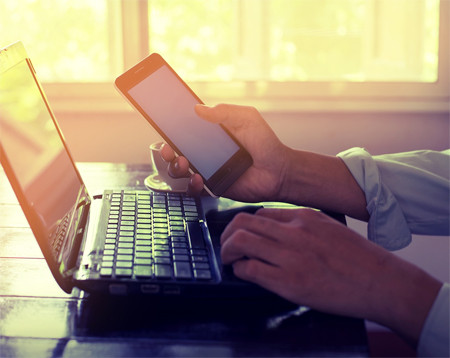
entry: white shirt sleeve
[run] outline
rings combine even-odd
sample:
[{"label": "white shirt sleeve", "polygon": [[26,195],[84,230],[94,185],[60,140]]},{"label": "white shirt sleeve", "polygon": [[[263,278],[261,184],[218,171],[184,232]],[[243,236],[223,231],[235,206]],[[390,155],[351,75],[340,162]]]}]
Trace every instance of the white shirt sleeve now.
[{"label": "white shirt sleeve", "polygon": [[[412,234],[439,235],[450,235],[450,149],[442,152],[428,151],[420,151],[376,156],[372,156],[365,150],[361,148],[353,148],[337,155],[342,159],[365,194],[368,212],[370,216],[368,224],[368,238],[388,249],[392,250],[399,249],[409,244]],[[450,287],[447,282],[442,287],[433,304],[427,317],[419,339],[417,352],[419,356],[430,356],[449,357],[449,314],[449,299]]]},{"label": "white shirt sleeve", "polygon": [[421,357],[450,357],[450,311],[449,307],[450,303],[450,285],[446,282],[442,287],[425,321],[419,340],[417,350],[417,355]]},{"label": "white shirt sleeve", "polygon": [[368,224],[368,238],[389,250],[395,250],[407,246],[411,240],[411,234],[438,235],[449,235],[450,227],[450,150],[440,152],[432,151],[418,151],[386,155],[372,156],[362,148],[352,148],[337,155],[342,159],[365,194],[368,212],[370,216]]}]

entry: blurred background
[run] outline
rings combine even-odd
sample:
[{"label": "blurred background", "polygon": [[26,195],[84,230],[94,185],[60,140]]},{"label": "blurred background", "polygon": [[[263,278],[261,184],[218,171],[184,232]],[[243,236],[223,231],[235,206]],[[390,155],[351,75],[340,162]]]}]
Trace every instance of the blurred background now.
[{"label": "blurred background", "polygon": [[20,39],[25,45],[76,159],[82,161],[148,162],[148,144],[158,139],[158,134],[123,101],[112,86],[114,78],[152,52],[160,52],[205,103],[212,105],[223,102],[253,105],[259,109],[284,141],[291,146],[331,154],[356,145],[365,147],[374,154],[423,148],[442,149],[449,146],[449,39],[448,35],[449,1],[428,0],[104,0],[3,0],[0,4],[0,47]]},{"label": "blurred background", "polygon": [[[19,40],[24,43],[76,161],[144,163],[150,160],[148,145],[161,138],[118,94],[113,85],[114,78],[152,52],[159,52],[191,87],[205,103],[212,105],[223,102],[256,106],[282,140],[292,147],[333,155],[352,146],[363,146],[373,154],[424,149],[442,150],[449,147],[449,0],[115,0],[1,0],[0,5],[0,48]],[[442,280],[449,280],[449,238],[414,237],[413,244],[397,253],[420,265]],[[351,227],[365,235],[365,224],[350,219]]]}]

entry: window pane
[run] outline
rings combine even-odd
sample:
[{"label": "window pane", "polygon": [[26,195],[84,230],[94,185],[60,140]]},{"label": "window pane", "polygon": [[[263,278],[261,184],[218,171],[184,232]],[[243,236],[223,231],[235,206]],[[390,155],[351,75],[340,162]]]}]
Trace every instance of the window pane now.
[{"label": "window pane", "polygon": [[235,33],[235,21],[236,15],[234,1],[226,0],[169,0],[149,0],[149,28],[150,48],[151,52],[159,52],[183,78],[198,80],[230,79],[234,69],[233,52],[237,46],[233,40]]},{"label": "window pane", "polygon": [[46,82],[99,81],[112,79],[114,74],[118,74],[117,61],[111,58],[121,58],[121,56],[110,56],[117,51],[114,44],[121,42],[112,38],[114,33],[111,29],[115,24],[111,23],[111,6],[118,1],[98,0],[19,0],[1,0],[0,5],[0,46],[4,47],[13,42],[22,41],[39,75],[40,80]]},{"label": "window pane", "polygon": [[299,1],[277,0],[270,3],[271,49],[271,77],[281,79],[318,80],[391,81],[435,81],[437,77],[437,55],[439,16],[439,0],[319,0],[305,0]]},{"label": "window pane", "polygon": [[288,81],[400,81],[431,82],[437,80],[439,12],[439,0],[259,0],[215,1],[149,0],[149,34],[151,51],[160,52],[186,80],[255,80]]}]

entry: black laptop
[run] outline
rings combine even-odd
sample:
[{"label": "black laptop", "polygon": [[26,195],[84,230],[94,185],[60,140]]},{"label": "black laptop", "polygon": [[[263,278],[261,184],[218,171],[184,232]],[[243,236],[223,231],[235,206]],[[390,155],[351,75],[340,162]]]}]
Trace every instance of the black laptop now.
[{"label": "black laptop", "polygon": [[[98,195],[90,196],[76,167],[29,58],[22,44],[18,42],[0,51],[0,160],[52,273],[61,288],[68,293],[75,287],[90,293],[121,295],[163,295],[236,297],[269,294],[265,290],[236,278],[220,262],[220,249],[217,237],[213,240],[206,221],[204,200],[217,200],[213,198],[195,198],[182,194],[154,192],[145,189],[129,188],[122,190],[106,190]],[[220,219],[223,225],[229,219],[225,216]]]}]

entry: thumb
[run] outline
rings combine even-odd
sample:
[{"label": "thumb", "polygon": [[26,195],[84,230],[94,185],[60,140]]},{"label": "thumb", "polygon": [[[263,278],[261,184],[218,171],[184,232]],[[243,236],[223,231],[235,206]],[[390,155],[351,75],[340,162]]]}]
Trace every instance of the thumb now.
[{"label": "thumb", "polygon": [[251,120],[255,110],[250,107],[226,104],[220,104],[213,107],[208,106],[201,104],[196,104],[195,109],[196,113],[202,118],[210,122],[223,124],[227,128],[236,130],[244,127],[249,124],[249,120]]}]

